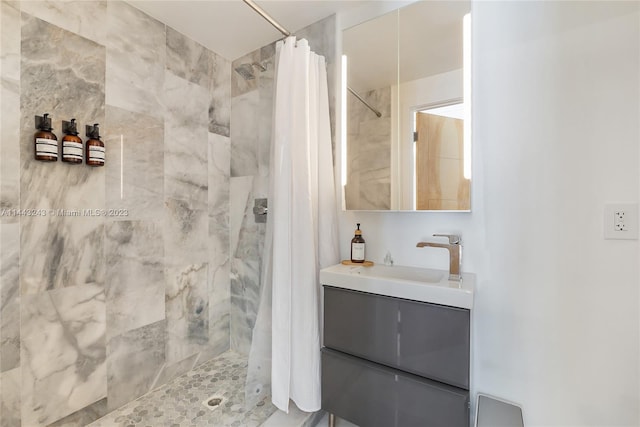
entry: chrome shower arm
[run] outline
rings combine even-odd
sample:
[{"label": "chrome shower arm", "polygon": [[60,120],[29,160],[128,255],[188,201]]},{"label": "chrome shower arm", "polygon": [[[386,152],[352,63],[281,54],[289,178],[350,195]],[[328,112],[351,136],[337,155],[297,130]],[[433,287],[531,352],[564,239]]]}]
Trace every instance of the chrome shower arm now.
[{"label": "chrome shower arm", "polygon": [[286,37],[290,36],[291,32],[288,31],[273,18],[263,9],[259,6],[252,0],[243,0],[245,3],[266,20]]}]

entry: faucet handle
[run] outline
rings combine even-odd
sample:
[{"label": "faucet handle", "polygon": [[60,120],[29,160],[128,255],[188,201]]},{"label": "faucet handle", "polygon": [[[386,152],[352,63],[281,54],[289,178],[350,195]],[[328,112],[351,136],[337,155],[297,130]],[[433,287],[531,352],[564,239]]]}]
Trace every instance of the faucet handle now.
[{"label": "faucet handle", "polygon": [[434,237],[447,237],[449,240],[449,244],[460,244],[460,237],[459,235],[451,234],[433,234]]}]

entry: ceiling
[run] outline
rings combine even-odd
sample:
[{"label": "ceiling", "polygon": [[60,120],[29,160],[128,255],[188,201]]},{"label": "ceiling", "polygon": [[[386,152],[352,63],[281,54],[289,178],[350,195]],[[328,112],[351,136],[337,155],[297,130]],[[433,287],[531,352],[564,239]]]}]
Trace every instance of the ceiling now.
[{"label": "ceiling", "polygon": [[[241,0],[129,0],[129,3],[229,60],[233,60],[279,39],[284,36]],[[362,7],[376,1],[361,1],[345,0],[341,1],[321,0],[259,0],[255,2],[286,29],[293,33],[332,14]]]},{"label": "ceiling", "polygon": [[343,34],[343,53],[348,57],[348,83],[356,92],[365,92],[370,90],[392,86],[400,82],[405,82],[462,68],[463,40],[463,16],[470,11],[470,1],[419,1],[411,4],[345,30]]}]

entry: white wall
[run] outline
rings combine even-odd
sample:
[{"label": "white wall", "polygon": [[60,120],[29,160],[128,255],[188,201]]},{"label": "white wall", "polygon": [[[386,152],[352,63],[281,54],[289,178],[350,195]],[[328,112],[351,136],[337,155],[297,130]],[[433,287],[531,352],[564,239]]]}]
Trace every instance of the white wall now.
[{"label": "white wall", "polygon": [[341,257],[349,257],[349,243],[356,222],[361,222],[369,258],[380,263],[388,249],[398,264],[446,268],[447,252],[433,249],[415,249],[415,244],[436,232],[460,232],[464,240],[463,270],[477,273],[472,391],[490,393],[523,405],[526,426],[640,425],[638,241],[606,240],[602,238],[603,206],[606,201],[637,202],[639,197],[640,47],[639,3],[515,2],[479,2],[473,4],[474,82],[474,174],[471,213],[341,213]]}]

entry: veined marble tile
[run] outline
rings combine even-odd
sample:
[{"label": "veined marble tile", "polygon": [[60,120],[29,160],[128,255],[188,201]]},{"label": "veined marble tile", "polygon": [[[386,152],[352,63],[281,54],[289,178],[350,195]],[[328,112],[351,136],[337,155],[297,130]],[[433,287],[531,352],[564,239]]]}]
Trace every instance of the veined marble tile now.
[{"label": "veined marble tile", "polygon": [[[262,256],[262,243],[260,239],[252,240],[253,237],[258,237],[263,236],[266,230],[266,223],[256,223],[253,212],[254,200],[257,198],[267,198],[268,192],[268,181],[261,177],[247,176],[245,177],[232,177],[230,180],[230,210],[229,214],[230,240],[230,252],[231,256],[242,257],[257,259]],[[250,242],[256,243],[255,245]]]},{"label": "veined marble tile", "polygon": [[104,219],[91,217],[47,217],[22,217],[20,238],[21,242],[20,273],[21,295],[36,294],[47,290],[86,285],[103,285],[105,276],[104,239]]},{"label": "veined marble tile", "polygon": [[152,116],[162,116],[162,93],[165,71],[166,46],[165,37],[165,25],[126,3],[122,1],[109,1],[107,8],[107,19],[106,23],[107,33],[107,104],[128,110],[142,113]]},{"label": "veined marble tile", "polygon": [[107,399],[105,398],[94,403],[47,426],[48,427],[72,427],[85,426],[102,417],[108,413]]},{"label": "veined marble tile", "polygon": [[129,215],[121,219],[133,220],[162,218],[163,208],[164,182],[164,122],[162,118],[132,112],[107,105],[106,110],[106,128],[110,131],[104,142],[109,148],[109,160],[106,164],[106,207],[110,209],[125,209]]},{"label": "veined marble tile", "polygon": [[230,317],[231,349],[247,355],[250,348],[252,329],[254,325],[259,302],[260,282],[260,272],[266,225],[262,223],[255,223],[254,215],[252,209],[255,198],[266,197],[267,185],[263,177],[243,177],[231,179],[230,222],[230,246],[231,260],[230,269],[231,284],[230,293],[231,302]]},{"label": "veined marble tile", "polygon": [[175,363],[165,363],[161,369],[160,373],[151,388],[154,389],[164,384],[193,369],[196,365],[199,359],[199,353],[197,353]]},{"label": "veined marble tile", "polygon": [[208,89],[196,85],[167,72],[165,79],[166,118],[165,125],[165,197],[187,200],[193,205],[205,207],[207,200],[207,190],[208,182],[207,165],[208,151],[207,147],[208,135],[208,114],[209,98]]},{"label": "veined marble tile", "polygon": [[19,367],[11,370],[0,373],[0,427],[14,427],[26,424],[21,424],[21,371]]},{"label": "veined marble tile", "polygon": [[258,111],[256,112],[258,120],[257,156],[258,162],[258,174],[262,177],[268,177],[270,169],[270,153],[273,121],[274,89],[274,79],[275,45],[271,44],[261,49],[262,55],[262,64],[268,69],[260,74],[258,85],[259,95]]},{"label": "veined marble tile", "polygon": [[150,391],[165,361],[165,335],[166,321],[161,321],[125,333],[109,339],[107,347],[108,403],[109,410],[115,409],[133,400]]},{"label": "veined marble tile", "polygon": [[209,215],[216,219],[219,228],[228,235],[229,214],[230,152],[230,138],[210,133],[208,135],[208,195]]},{"label": "veined marble tile", "polygon": [[[157,223],[149,221],[109,221],[105,228],[106,277],[105,281],[107,308],[107,340],[135,329],[160,321],[165,318],[164,257],[164,246],[162,228]],[[109,405],[113,407],[110,400]]]},{"label": "veined marble tile", "polygon": [[20,287],[19,278],[20,230],[18,223],[6,224],[0,223],[0,237],[1,241],[0,248],[0,372],[4,372],[20,366]]},{"label": "veined marble tile", "polygon": [[259,120],[255,120],[261,113],[259,109],[260,105],[260,93],[257,89],[252,91],[236,96],[231,99],[231,121],[232,125],[230,130],[231,144],[231,177],[237,177],[258,175],[259,171],[258,164],[258,140],[261,132]]},{"label": "veined marble tile", "polygon": [[248,355],[250,350],[253,327],[255,324],[259,302],[260,276],[260,260],[256,259],[244,259],[234,258],[231,260],[230,321],[230,348],[244,355]]},{"label": "veined marble tile", "polygon": [[193,206],[191,202],[179,199],[165,198],[165,206],[164,233],[165,265],[173,266],[193,262],[199,263],[208,261],[208,213],[205,205]]},{"label": "veined marble tile", "polygon": [[[18,209],[20,205],[20,106],[19,81],[7,78],[1,76],[0,81],[0,139],[2,143],[0,147],[0,209]],[[0,219],[2,223],[17,222],[19,218],[14,216],[3,215]]]},{"label": "veined marble tile", "polygon": [[164,183],[165,199],[165,258],[168,265],[182,265],[207,262],[208,234],[208,131],[208,89],[196,85],[167,72],[165,84],[165,95],[167,103],[167,118],[165,124],[165,179]]},{"label": "veined marble tile", "polygon": [[200,361],[207,360],[229,349],[229,322],[230,300],[229,245],[229,219],[230,183],[229,172],[230,138],[210,133],[209,138],[209,260],[208,276],[209,296],[209,334],[210,340],[207,352],[201,355]]},{"label": "veined marble tile", "polygon": [[209,340],[208,353],[200,358],[200,361],[208,360],[229,349],[230,343],[230,272],[228,227],[225,234],[220,228],[219,223],[210,218],[210,233],[211,237],[210,252],[210,258],[208,272],[209,318]]},{"label": "veined marble tile", "polygon": [[22,425],[37,426],[47,425],[102,399],[107,395],[105,352],[105,296],[102,286],[86,285],[67,289],[54,290],[24,297],[21,309],[22,335],[21,351],[22,369]]},{"label": "veined marble tile", "polygon": [[[390,87],[387,87],[365,92],[360,94],[369,104],[377,109],[381,114],[380,119],[373,112],[354,96],[349,96],[348,105],[348,111],[349,123],[348,132],[351,133],[369,132],[368,125],[376,125],[377,122],[381,122],[385,120],[390,120],[391,114],[391,94]],[[386,134],[390,134],[391,128],[387,129],[378,129]]]},{"label": "veined marble tile", "polygon": [[[276,47],[276,41],[260,48],[260,60],[262,61],[262,65],[266,67],[266,68],[270,68],[275,69],[275,65]],[[266,65],[269,63],[270,67]]]},{"label": "veined marble tile", "polygon": [[[77,107],[80,100],[89,99],[97,105],[88,105],[87,110],[94,112],[104,110],[105,52],[104,46],[25,13],[22,13],[21,62],[21,79],[28,77],[27,84],[40,83],[28,93],[31,99],[43,101],[51,97],[56,99],[48,102],[57,108],[50,112],[58,112],[61,106],[57,102],[64,101],[72,103],[74,113],[81,112]],[[64,89],[69,99],[62,98],[61,94],[51,92]],[[58,72],[62,76],[52,76],[50,72]],[[72,76],[75,81],[63,78]],[[49,68],[40,68],[45,64]],[[28,3],[36,2],[24,2],[23,6]]]},{"label": "veined marble tile", "polygon": [[[20,16],[19,5],[3,1],[0,5],[0,139],[2,143],[0,147],[0,208],[19,208],[20,172],[20,33]],[[0,222],[18,222],[18,217],[2,216]]]},{"label": "veined marble tile", "polygon": [[390,209],[390,183],[388,170],[381,170],[379,171],[372,171],[362,176],[361,179],[359,191],[360,191],[359,197],[360,205],[359,209],[384,210]]},{"label": "veined marble tile", "polygon": [[[260,48],[231,62],[231,96],[234,97],[253,91],[257,88],[257,75],[260,71],[259,68],[253,66],[254,63],[260,63],[261,59]],[[252,78],[244,78],[246,77],[254,77]],[[244,70],[242,71],[237,71],[235,70]]]},{"label": "veined marble tile", "polygon": [[[63,162],[39,162],[34,159],[34,115],[51,114],[54,131],[60,140],[63,135],[61,131],[61,121],[76,118],[80,130],[84,129],[85,124],[104,123],[105,50],[103,46],[23,13],[22,20],[21,98],[21,209],[96,209],[104,207],[104,168],[97,168],[67,164]],[[102,134],[109,133],[103,127]],[[107,146],[107,161],[110,152]]]},{"label": "veined marble tile", "polygon": [[210,80],[211,85],[210,90],[211,101],[209,107],[209,132],[229,137],[230,133],[231,92],[231,62],[222,57],[214,52],[210,52],[210,59],[212,64],[211,69],[212,74]]},{"label": "veined marble tile", "polygon": [[47,22],[100,44],[104,46],[106,38],[106,32],[105,25],[107,9],[107,0],[97,1],[50,0],[48,1],[21,1],[21,10]]},{"label": "veined marble tile", "polygon": [[348,184],[344,186],[345,196],[345,208],[348,210],[360,209],[360,203],[359,199],[360,195],[359,190],[359,183],[356,179],[348,178]]},{"label": "veined marble tile", "polygon": [[9,79],[14,81],[18,81],[20,77],[20,38],[21,34],[20,29],[20,6],[18,2],[13,2],[3,1],[0,5],[0,67],[1,77]]},{"label": "veined marble tile", "polygon": [[[242,177],[234,177],[230,178],[230,200],[229,213],[230,245],[230,256],[235,256],[235,251],[238,245],[245,218],[245,214],[247,207],[253,203],[252,191],[253,187],[253,176],[244,176]],[[251,254],[255,257],[257,253]],[[254,230],[258,227],[256,226]]]},{"label": "veined marble tile", "polygon": [[167,26],[166,33],[166,39],[167,53],[166,68],[177,76],[204,87],[208,88],[210,85],[210,80],[212,73],[212,62],[210,56],[210,51],[203,46],[175,30]]},{"label": "veined marble tile", "polygon": [[296,36],[307,39],[312,50],[318,54],[324,56],[327,64],[327,80],[329,99],[330,120],[332,140],[332,145],[335,151],[336,130],[335,109],[336,101],[335,97],[336,79],[336,66],[335,62],[336,54],[336,43],[335,39],[336,33],[336,16],[332,15],[305,28],[297,32]]},{"label": "veined marble tile", "polygon": [[336,29],[336,15],[331,15],[296,32],[295,34],[298,39],[306,39],[309,43],[310,49],[330,61],[335,57],[336,47],[335,39]]},{"label": "veined marble tile", "polygon": [[345,191],[347,209],[389,209],[390,203],[390,146],[391,142],[390,87],[370,91],[361,94],[369,103],[377,108],[382,114],[381,118],[376,117],[365,105],[354,97],[350,97],[348,107],[349,121],[349,144],[347,153],[349,166],[349,183]]},{"label": "veined marble tile", "polygon": [[166,267],[165,274],[166,297],[165,301],[167,326],[166,347],[166,360],[169,364],[178,362],[206,349],[209,339],[209,305],[207,275],[207,263],[185,265],[178,267]]}]

